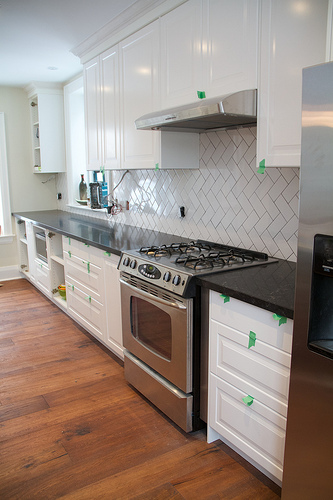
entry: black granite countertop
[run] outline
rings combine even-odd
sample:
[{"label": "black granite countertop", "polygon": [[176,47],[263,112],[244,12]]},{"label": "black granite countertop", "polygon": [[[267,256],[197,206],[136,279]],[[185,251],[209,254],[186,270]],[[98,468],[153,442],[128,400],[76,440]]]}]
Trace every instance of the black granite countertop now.
[{"label": "black granite countertop", "polygon": [[107,219],[98,219],[90,216],[74,214],[66,211],[53,210],[51,211],[41,211],[13,213],[16,218],[26,220],[32,222],[40,227],[47,229],[92,245],[103,250],[119,255],[123,251],[149,245],[158,245],[170,243],[170,239],[188,241],[188,239],[156,231],[121,224],[110,225]]},{"label": "black granite countertop", "polygon": [[[275,263],[221,273],[200,278],[197,283],[203,287],[211,289],[292,319],[294,308],[294,295],[296,264],[285,260],[280,260]],[[30,221],[39,226],[92,245],[109,252],[119,255],[123,251],[148,245],[158,245],[170,243],[170,241],[189,241],[187,238],[121,224],[110,225],[108,221],[63,211],[54,210],[50,211],[21,212],[12,214],[17,218]]]},{"label": "black granite countertop", "polygon": [[200,278],[199,281],[201,286],[235,298],[273,312],[280,315],[293,319],[296,263],[284,260],[279,260],[275,263],[236,270]]}]

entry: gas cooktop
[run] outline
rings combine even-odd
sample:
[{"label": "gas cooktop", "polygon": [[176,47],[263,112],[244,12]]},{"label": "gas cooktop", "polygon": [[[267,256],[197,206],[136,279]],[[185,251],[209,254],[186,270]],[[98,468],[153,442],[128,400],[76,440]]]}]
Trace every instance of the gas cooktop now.
[{"label": "gas cooktop", "polygon": [[209,274],[229,271],[237,269],[278,262],[264,253],[225,245],[212,243],[200,240],[187,243],[172,243],[168,245],[145,247],[124,252],[121,257],[118,268],[121,271],[182,296],[193,295],[194,278]]}]

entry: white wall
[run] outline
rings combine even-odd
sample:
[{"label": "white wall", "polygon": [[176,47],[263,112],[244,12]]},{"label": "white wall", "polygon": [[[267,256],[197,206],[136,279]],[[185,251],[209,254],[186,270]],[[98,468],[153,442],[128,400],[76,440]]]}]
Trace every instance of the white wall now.
[{"label": "white wall", "polygon": [[[32,166],[32,148],[29,109],[28,99],[26,92],[22,88],[4,87],[0,87],[0,111],[4,112],[5,116],[6,138],[8,167],[11,207],[11,212],[17,212],[56,209],[57,205],[56,195],[55,178],[43,184],[50,176],[46,174],[34,174]],[[0,268],[7,266],[17,265],[17,244],[15,240],[10,244],[0,244]],[[15,227],[13,223],[13,231]]]}]

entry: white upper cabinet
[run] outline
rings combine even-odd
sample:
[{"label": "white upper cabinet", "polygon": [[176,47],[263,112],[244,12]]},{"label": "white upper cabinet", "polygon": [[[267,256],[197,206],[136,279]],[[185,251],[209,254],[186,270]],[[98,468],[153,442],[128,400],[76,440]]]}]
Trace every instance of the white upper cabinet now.
[{"label": "white upper cabinet", "polygon": [[120,58],[120,82],[121,87],[120,96],[122,121],[121,128],[122,168],[129,169],[151,168],[159,162],[159,147],[160,133],[152,131],[138,131],[135,126],[135,120],[145,114],[152,112],[160,107],[159,96],[159,74],[158,67],[159,45],[159,21],[155,21],[128,38],[119,44]]},{"label": "white upper cabinet", "polygon": [[86,143],[86,148],[87,170],[99,170],[102,164],[101,124],[100,83],[100,74],[99,57],[98,56],[84,66],[84,82],[85,104]]},{"label": "white upper cabinet", "polygon": [[300,166],[301,122],[302,76],[302,68],[325,62],[328,4],[327,0],[263,0],[261,10],[261,39],[259,85],[257,156],[258,163],[262,162],[267,167]]},{"label": "white upper cabinet", "polygon": [[63,90],[56,85],[48,84],[44,87],[37,87],[32,84],[27,87],[30,106],[31,125],[32,131],[33,161],[33,168],[35,173],[57,173],[66,171],[65,151],[64,112]]},{"label": "white upper cabinet", "polygon": [[120,168],[119,110],[119,85],[118,56],[117,48],[112,48],[90,61],[84,67],[85,107],[87,170],[93,170]]},{"label": "white upper cabinet", "polygon": [[118,57],[118,48],[112,48],[103,53],[100,57],[101,92],[102,120],[102,137],[103,159],[103,165],[105,169],[120,168],[120,132],[119,99],[119,80]]},{"label": "white upper cabinet", "polygon": [[193,102],[198,98],[197,91],[204,91],[207,98],[226,94],[246,89],[257,88],[258,25],[259,21],[258,0],[190,0],[183,5],[161,18],[161,98],[162,108],[166,108]]},{"label": "white upper cabinet", "polygon": [[161,18],[161,55],[160,59],[161,69],[161,105],[162,109],[194,102],[197,98],[197,91],[202,89],[202,0],[189,0],[189,1],[167,14]]},{"label": "white upper cabinet", "polygon": [[202,43],[203,65],[203,86],[200,90],[205,91],[207,97],[217,96],[235,92],[246,89],[257,89],[258,18],[258,0],[203,0],[203,39]]}]

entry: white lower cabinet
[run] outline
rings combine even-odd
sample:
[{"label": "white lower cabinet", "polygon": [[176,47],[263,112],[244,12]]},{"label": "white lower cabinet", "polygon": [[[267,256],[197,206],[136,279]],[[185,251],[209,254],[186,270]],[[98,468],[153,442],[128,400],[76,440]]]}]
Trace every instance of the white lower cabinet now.
[{"label": "white lower cabinet", "polygon": [[[40,228],[31,222],[20,220],[16,220],[16,227],[21,273],[44,294],[68,314],[83,327],[123,360],[122,328],[121,313],[119,272],[117,268],[119,257],[115,255],[69,237]],[[38,258],[36,246],[36,233],[45,233],[46,256],[45,261]],[[58,286],[66,284],[66,297],[61,296]]]},{"label": "white lower cabinet", "polygon": [[77,322],[120,357],[123,358],[121,314],[120,297],[119,272],[117,266],[119,257],[71,238],[63,237],[67,304],[67,312]]},{"label": "white lower cabinet", "polygon": [[219,293],[211,291],[209,322],[210,326],[209,349],[208,441],[221,439],[279,484],[282,478],[285,435],[288,399],[293,321],[289,319],[284,324],[284,319],[270,312],[232,298],[227,303]]},{"label": "white lower cabinet", "polygon": [[35,283],[38,288],[47,296],[50,298],[52,297],[50,277],[50,270],[47,264],[41,261],[40,259],[36,258],[35,261]]},{"label": "white lower cabinet", "polygon": [[75,280],[71,280],[66,276],[66,286],[67,308],[68,313],[82,326],[100,340],[103,340],[106,323],[105,305],[95,299],[91,290],[82,288]]}]

